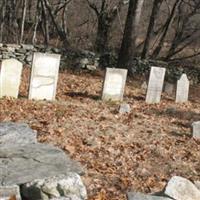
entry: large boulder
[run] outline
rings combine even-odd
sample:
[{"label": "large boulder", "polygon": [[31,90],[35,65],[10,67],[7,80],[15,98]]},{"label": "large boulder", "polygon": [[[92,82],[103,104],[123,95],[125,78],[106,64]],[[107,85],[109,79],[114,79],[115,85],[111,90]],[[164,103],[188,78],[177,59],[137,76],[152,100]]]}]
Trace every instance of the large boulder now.
[{"label": "large boulder", "polygon": [[[68,155],[58,148],[48,144],[37,143],[36,132],[31,129],[25,124],[8,122],[0,123],[0,174],[0,193],[3,189],[5,191],[3,200],[10,199],[10,195],[14,194],[17,200],[21,199],[20,195],[17,189],[19,185],[24,198],[31,200],[48,200],[52,198],[59,198],[61,200],[85,200],[87,197],[87,193],[79,175],[84,174],[84,170],[78,162],[72,161]],[[16,188],[12,186],[16,184]],[[1,192],[0,194],[0,200],[1,198]]]},{"label": "large boulder", "polygon": [[30,128],[27,124],[21,123],[6,122],[2,122],[1,124],[0,122],[0,148],[4,146],[11,146],[22,145],[32,143],[37,143],[37,133],[31,129]]},{"label": "large boulder", "polygon": [[79,200],[83,200],[87,199],[87,192],[85,187],[83,184],[79,175],[75,173],[69,173],[65,175],[60,175],[55,177],[44,179],[35,180],[29,183],[22,185],[21,189],[22,197],[25,197],[26,199],[33,200],[48,200],[54,198],[60,199]]},{"label": "large boulder", "polygon": [[38,143],[36,144],[29,144],[21,146],[13,146],[8,145],[8,147],[0,147],[0,168],[4,172],[0,174],[0,183],[4,185],[23,184],[39,178],[45,178],[67,173],[70,172],[75,172],[79,174],[84,174],[83,170],[80,165],[76,162],[71,160],[63,151],[51,145]]},{"label": "large boulder", "polygon": [[176,176],[175,176],[171,178],[167,185],[165,190],[165,194],[169,196],[174,199],[179,200],[200,200],[200,190],[198,190],[196,186],[190,181],[182,177]]}]

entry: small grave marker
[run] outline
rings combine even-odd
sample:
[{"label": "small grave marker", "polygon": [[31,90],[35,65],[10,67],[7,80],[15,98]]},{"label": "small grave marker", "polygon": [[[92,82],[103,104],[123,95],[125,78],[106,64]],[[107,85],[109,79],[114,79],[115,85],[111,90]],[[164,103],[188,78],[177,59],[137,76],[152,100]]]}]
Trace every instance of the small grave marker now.
[{"label": "small grave marker", "polygon": [[192,125],[193,129],[193,137],[197,139],[200,139],[200,121],[196,121],[198,122],[194,122]]},{"label": "small grave marker", "polygon": [[5,59],[7,60],[3,60],[1,65],[0,80],[0,98],[4,96],[17,98],[18,96],[20,83],[21,79],[22,67],[22,63],[15,59]]},{"label": "small grave marker", "polygon": [[36,53],[35,53],[33,57],[32,71],[30,84],[29,95],[29,99],[44,100],[44,99],[49,100],[54,100],[56,95],[56,91],[58,76],[59,67],[60,63],[60,55],[56,54]]},{"label": "small grave marker", "polygon": [[126,81],[127,74],[127,70],[125,69],[107,68],[104,82],[102,98],[104,100],[118,101],[122,101],[123,99],[124,90]]},{"label": "small grave marker", "polygon": [[146,103],[150,103],[148,104],[155,103],[159,103],[160,101],[163,86],[165,74],[166,69],[165,68],[155,67],[151,67],[151,71],[149,80],[147,92],[146,99]]},{"label": "small grave marker", "polygon": [[180,79],[181,80],[178,80],[177,84],[176,99],[176,103],[183,103],[188,101],[189,87],[189,81],[186,74],[183,74]]}]

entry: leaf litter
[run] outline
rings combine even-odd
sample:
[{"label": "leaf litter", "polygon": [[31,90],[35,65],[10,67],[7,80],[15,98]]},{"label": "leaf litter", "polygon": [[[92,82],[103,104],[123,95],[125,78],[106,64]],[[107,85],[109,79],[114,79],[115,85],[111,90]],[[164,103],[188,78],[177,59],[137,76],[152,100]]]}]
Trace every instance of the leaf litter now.
[{"label": "leaf litter", "polygon": [[122,115],[118,113],[119,103],[110,103],[101,101],[101,95],[103,79],[103,72],[97,72],[92,74],[88,73],[76,73],[69,71],[64,71],[59,74],[56,102],[27,100],[30,74],[30,68],[24,67],[19,99],[7,98],[0,99],[0,121],[26,122],[32,128],[38,131],[38,141],[53,144],[61,148],[74,159],[82,163],[86,170],[83,180],[86,185],[89,197],[89,200],[125,200],[127,191],[131,190],[149,193],[157,192],[163,189],[163,188],[172,175],[178,175],[183,176],[191,180],[200,180],[200,141],[196,140],[191,137],[191,122],[200,120],[200,105],[196,97],[199,93],[200,88],[196,88],[192,93],[191,102],[184,104],[175,104],[172,99],[164,95],[160,104],[154,105],[149,105],[145,104],[145,96],[140,87],[139,80],[128,80],[126,88],[125,97],[124,101],[130,104],[132,112]]}]

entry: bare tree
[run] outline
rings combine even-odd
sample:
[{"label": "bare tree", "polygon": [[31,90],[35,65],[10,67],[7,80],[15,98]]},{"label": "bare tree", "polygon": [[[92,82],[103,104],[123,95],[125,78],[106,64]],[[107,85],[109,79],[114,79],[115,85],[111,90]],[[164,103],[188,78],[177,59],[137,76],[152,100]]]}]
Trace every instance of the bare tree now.
[{"label": "bare tree", "polygon": [[127,68],[131,73],[132,61],[135,56],[136,52],[136,39],[139,27],[139,23],[144,0],[129,0],[129,6],[126,21],[123,38],[122,41],[121,48],[119,53],[118,62],[118,67],[123,68]]},{"label": "bare tree", "polygon": [[150,42],[151,38],[154,28],[155,21],[157,16],[158,16],[159,8],[163,1],[164,0],[154,0],[153,5],[153,6],[150,18],[149,24],[148,26],[146,38],[144,42],[144,45],[141,57],[142,59],[146,58],[147,54],[149,50]]},{"label": "bare tree", "polygon": [[178,6],[182,0],[176,0],[172,7],[172,9],[169,16],[168,17],[165,24],[160,38],[158,44],[154,50],[151,56],[153,58],[157,58],[157,57],[159,54],[162,48],[167,34],[172,21],[173,21],[174,17],[176,13],[176,10]]},{"label": "bare tree", "polygon": [[124,4],[123,0],[119,0],[118,3],[114,2],[114,4],[112,4],[107,0],[97,0],[99,1],[95,3],[95,2],[90,0],[86,0],[90,8],[94,10],[95,14],[96,14],[98,23],[97,30],[95,45],[95,50],[99,53],[103,53],[107,50],[108,46],[108,41],[110,30],[115,19],[116,19],[118,12],[120,12],[121,9]]}]

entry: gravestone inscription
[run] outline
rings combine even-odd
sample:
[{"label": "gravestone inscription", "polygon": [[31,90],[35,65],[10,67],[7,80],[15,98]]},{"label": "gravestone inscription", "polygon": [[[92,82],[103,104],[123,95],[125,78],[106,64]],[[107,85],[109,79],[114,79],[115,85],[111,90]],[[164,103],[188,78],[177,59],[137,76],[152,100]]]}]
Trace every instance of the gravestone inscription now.
[{"label": "gravestone inscription", "polygon": [[126,81],[127,74],[127,70],[125,69],[108,68],[107,67],[106,72],[104,83],[102,95],[102,99],[108,101],[106,100],[117,101],[122,101],[123,99],[124,90]]},{"label": "gravestone inscription", "polygon": [[7,60],[3,60],[1,65],[0,80],[0,98],[4,96],[17,98],[18,96],[20,83],[21,79],[22,67],[22,63],[15,59],[5,59]]},{"label": "gravestone inscription", "polygon": [[165,68],[155,67],[151,67],[150,77],[149,80],[147,92],[146,99],[146,103],[150,103],[148,104],[155,103],[159,103],[160,101],[162,91],[163,87],[164,79],[166,70]]},{"label": "gravestone inscription", "polygon": [[189,87],[189,81],[186,74],[183,74],[180,79],[181,80],[178,80],[177,84],[176,99],[176,103],[183,103],[188,101]]},{"label": "gravestone inscription", "polygon": [[59,67],[60,63],[60,55],[56,54],[39,53],[35,53],[33,57],[32,70],[30,85],[29,94],[29,99],[44,100],[44,99],[49,100],[54,100],[56,95],[56,91],[58,76]]}]

